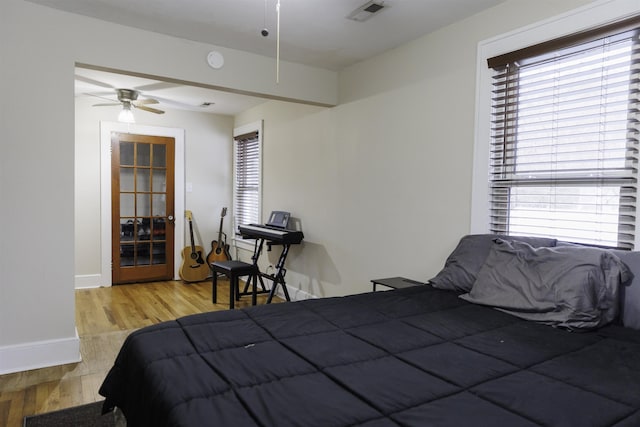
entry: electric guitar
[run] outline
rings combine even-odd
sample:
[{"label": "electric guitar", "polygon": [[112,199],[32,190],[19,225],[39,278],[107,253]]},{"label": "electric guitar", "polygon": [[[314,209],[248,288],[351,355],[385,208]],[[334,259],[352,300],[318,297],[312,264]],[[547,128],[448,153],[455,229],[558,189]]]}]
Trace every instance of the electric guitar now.
[{"label": "electric guitar", "polygon": [[218,239],[211,242],[211,250],[206,258],[209,266],[216,261],[228,261],[232,259],[229,252],[229,246],[226,242],[226,235],[223,241],[223,234],[222,230],[224,217],[225,217],[227,212],[227,208],[223,207],[221,212],[220,225],[218,236]]},{"label": "electric guitar", "polygon": [[179,270],[179,274],[181,279],[186,282],[196,282],[206,280],[210,273],[210,268],[206,265],[202,255],[204,251],[201,246],[195,246],[194,239],[192,221],[192,214],[189,210],[185,211],[185,215],[189,222],[190,242],[190,246],[185,247],[182,252],[182,263]]}]

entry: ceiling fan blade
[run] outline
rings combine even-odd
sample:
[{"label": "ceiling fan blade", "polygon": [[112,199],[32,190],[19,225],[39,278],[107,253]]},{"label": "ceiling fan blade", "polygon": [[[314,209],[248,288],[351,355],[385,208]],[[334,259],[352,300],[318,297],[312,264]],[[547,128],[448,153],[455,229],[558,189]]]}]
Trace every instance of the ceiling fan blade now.
[{"label": "ceiling fan blade", "polygon": [[120,102],[112,98],[110,98],[93,93],[85,93],[85,95],[91,96],[109,101],[114,103],[117,102],[119,103]]},{"label": "ceiling fan blade", "polygon": [[158,100],[151,98],[147,98],[139,100],[138,100],[131,102],[136,105],[147,104],[157,104],[159,103]]},{"label": "ceiling fan blade", "polygon": [[120,103],[101,103],[97,104],[93,104],[93,106],[118,106],[123,105]]},{"label": "ceiling fan blade", "polygon": [[173,88],[179,86],[178,84],[160,81],[159,82],[153,83],[141,86],[137,86],[136,89],[137,90],[144,93],[146,91],[154,91]]},{"label": "ceiling fan blade", "polygon": [[193,110],[196,109],[196,106],[181,102],[154,95],[155,98],[164,104],[169,106],[173,106],[177,108],[184,108]]},{"label": "ceiling fan blade", "polygon": [[143,105],[135,105],[134,104],[135,108],[150,112],[157,114],[164,114],[165,112],[161,110],[149,107],[147,107]]}]

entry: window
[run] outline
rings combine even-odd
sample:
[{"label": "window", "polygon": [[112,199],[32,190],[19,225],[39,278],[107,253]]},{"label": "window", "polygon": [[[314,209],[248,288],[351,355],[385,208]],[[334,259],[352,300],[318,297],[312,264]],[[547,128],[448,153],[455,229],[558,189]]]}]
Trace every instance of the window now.
[{"label": "window", "polygon": [[491,140],[489,173],[490,189],[490,231],[503,234],[552,236],[562,240],[616,247],[633,248],[635,237],[635,221],[637,186],[639,77],[640,46],[636,18],[631,29],[629,21],[541,44],[489,59],[493,75]]},{"label": "window", "polygon": [[238,226],[243,224],[260,223],[261,201],[261,122],[257,122],[234,130],[234,189],[233,193],[234,207],[234,230],[238,231]]}]

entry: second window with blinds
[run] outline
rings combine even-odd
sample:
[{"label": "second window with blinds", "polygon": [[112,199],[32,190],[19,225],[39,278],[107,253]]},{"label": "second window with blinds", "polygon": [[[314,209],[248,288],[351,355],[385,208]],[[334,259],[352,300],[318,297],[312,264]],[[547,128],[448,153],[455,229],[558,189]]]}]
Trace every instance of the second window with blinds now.
[{"label": "second window with blinds", "polygon": [[240,127],[234,130],[234,146],[233,153],[234,157],[233,174],[234,231],[237,235],[239,225],[261,223],[261,200],[262,178],[261,174],[262,164],[262,121]]},{"label": "second window with blinds", "polygon": [[637,190],[638,129],[638,65],[639,64],[638,19],[557,40],[489,59],[488,63],[493,72],[492,129],[490,160],[490,226],[493,233],[549,236],[568,241],[633,249]]}]

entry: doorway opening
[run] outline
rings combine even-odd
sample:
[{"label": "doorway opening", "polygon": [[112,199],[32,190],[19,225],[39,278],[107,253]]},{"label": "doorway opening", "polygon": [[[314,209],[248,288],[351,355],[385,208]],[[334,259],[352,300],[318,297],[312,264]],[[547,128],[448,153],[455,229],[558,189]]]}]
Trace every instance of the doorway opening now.
[{"label": "doorway opening", "polygon": [[[119,196],[128,200],[124,211],[118,205],[118,214],[114,215],[112,171],[112,139],[115,134],[126,143],[141,143],[142,157],[140,169],[149,175],[141,174],[141,189],[146,189],[146,179],[153,179],[153,168],[145,166],[147,148],[152,157],[152,146],[144,146],[152,141],[161,141],[173,140],[174,150],[173,159],[165,160],[173,170],[173,206],[165,202],[164,213],[160,207],[163,195],[167,198],[164,191],[155,192],[156,203],[160,209],[157,220],[164,220],[165,230],[170,222],[169,216],[181,215],[185,208],[184,193],[184,129],[134,125],[112,122],[101,122],[101,254],[101,286],[111,286],[114,282],[126,283],[147,280],[160,280],[160,274],[166,274],[169,280],[178,278],[179,259],[184,238],[184,226],[171,227],[173,231],[172,239],[162,239],[160,222],[156,221],[157,241],[146,241],[146,225],[149,225],[149,232],[154,233],[153,223],[154,219],[152,203],[154,192],[141,191],[141,203],[139,212],[135,210],[138,196],[132,196],[132,191],[124,191],[124,196]],[[113,277],[111,272],[116,270],[115,264],[131,263],[132,259],[126,255],[135,250],[139,250],[139,258],[133,257],[133,263],[142,268],[126,270],[122,277]],[[119,224],[123,224],[126,230],[129,219],[134,226],[139,220],[140,224],[136,232],[141,234],[129,241],[121,241],[120,236],[123,230]],[[156,262],[161,260],[160,243],[165,247],[165,263],[152,264],[153,256],[145,257],[146,251],[151,256],[156,251]],[[131,169],[125,173],[136,175],[135,165],[124,165]],[[128,181],[125,188],[130,190],[132,182]],[[117,256],[113,254],[115,247],[119,248]],[[126,245],[122,248],[124,256],[120,256],[121,245]],[[147,279],[139,274],[149,274]],[[132,159],[124,163],[135,163]],[[156,181],[160,189],[162,184]],[[149,164],[154,161],[150,157]],[[153,183],[149,182],[149,190]],[[164,139],[154,139],[159,136]],[[163,152],[160,147],[157,152]],[[164,168],[158,167],[158,172]]]}]

